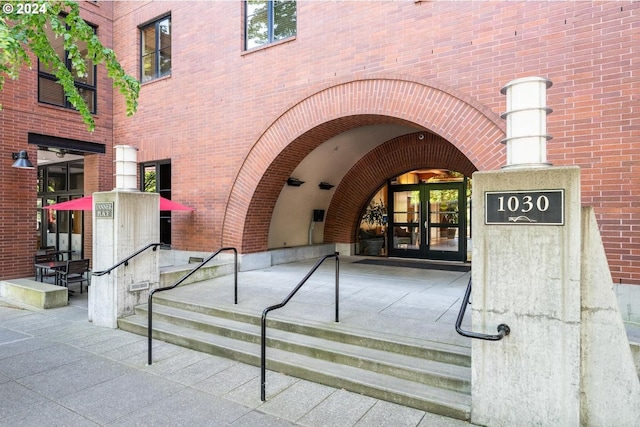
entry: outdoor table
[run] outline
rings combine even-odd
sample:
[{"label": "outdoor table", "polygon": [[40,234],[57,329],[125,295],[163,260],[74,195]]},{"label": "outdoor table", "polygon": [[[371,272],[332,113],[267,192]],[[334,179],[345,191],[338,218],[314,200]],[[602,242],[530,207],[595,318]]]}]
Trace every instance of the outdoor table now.
[{"label": "outdoor table", "polygon": [[[44,270],[51,269],[55,270],[60,269],[65,267],[68,261],[49,261],[47,262],[43,262],[35,263],[34,266],[37,272],[39,272],[40,280],[42,282],[44,281],[42,271]],[[38,280],[37,274],[35,279]]]}]

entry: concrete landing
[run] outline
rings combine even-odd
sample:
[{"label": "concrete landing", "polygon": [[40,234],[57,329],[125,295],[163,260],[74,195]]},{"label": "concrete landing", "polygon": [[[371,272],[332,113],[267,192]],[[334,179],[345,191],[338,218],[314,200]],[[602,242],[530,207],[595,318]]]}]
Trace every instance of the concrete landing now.
[{"label": "concrete landing", "polygon": [[38,308],[53,308],[66,306],[68,303],[68,291],[66,287],[58,286],[29,279],[12,279],[8,280],[0,281],[0,297],[12,301],[23,303]]}]

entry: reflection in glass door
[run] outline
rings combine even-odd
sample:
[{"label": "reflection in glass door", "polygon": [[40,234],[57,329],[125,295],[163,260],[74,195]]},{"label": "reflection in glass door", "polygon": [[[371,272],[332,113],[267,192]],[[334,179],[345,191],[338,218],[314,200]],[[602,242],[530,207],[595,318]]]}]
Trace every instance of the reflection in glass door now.
[{"label": "reflection in glass door", "polygon": [[466,261],[466,201],[464,195],[464,185],[461,181],[452,183],[416,184],[401,185],[392,187],[390,198],[390,208],[393,213],[390,217],[389,232],[389,255],[401,257]]},{"label": "reflection in glass door", "polygon": [[417,185],[412,185],[408,186],[402,186],[408,189],[399,191],[393,191],[391,204],[393,211],[390,227],[390,243],[391,245],[390,254],[394,256],[401,254],[400,256],[419,257],[422,246],[423,238],[421,230],[422,214],[421,192]]},{"label": "reflection in glass door", "polygon": [[428,185],[426,189],[429,211],[428,220],[425,224],[427,230],[429,243],[427,247],[427,258],[449,260],[464,260],[466,252],[466,230],[464,216],[460,214],[466,212],[464,195],[462,182],[453,184],[438,184]]}]

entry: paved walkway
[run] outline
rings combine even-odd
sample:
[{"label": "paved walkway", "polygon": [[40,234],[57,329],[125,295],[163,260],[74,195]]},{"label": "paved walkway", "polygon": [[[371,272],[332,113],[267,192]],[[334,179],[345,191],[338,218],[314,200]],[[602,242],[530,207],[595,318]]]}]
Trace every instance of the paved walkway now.
[{"label": "paved walkway", "polygon": [[[259,368],[154,340],[154,365],[146,366],[147,346],[146,337],[94,326],[87,319],[86,294],[71,297],[69,307],[41,310],[0,301],[0,426],[291,426],[426,426],[463,427],[471,424],[272,372],[267,374],[268,394],[266,403],[260,401]],[[466,341],[451,331],[469,273],[372,266],[366,266],[341,258],[341,285],[343,320],[364,328],[389,327],[392,319],[403,318],[402,333],[420,338],[425,331],[439,340],[463,346]],[[263,285],[268,282],[285,294],[305,275],[313,261],[275,266],[262,270],[240,273],[240,301],[250,305],[254,299],[242,284]],[[330,302],[332,281],[332,268],[331,264],[322,267],[306,292],[323,292]],[[211,282],[229,289],[230,276]],[[415,309],[428,300],[433,311]],[[349,297],[357,294],[358,306],[350,306]],[[388,319],[382,321],[373,321],[372,312]],[[294,306],[292,310],[304,312],[306,308]],[[638,331],[630,329],[630,336]]]},{"label": "paved walkway", "polygon": [[[86,294],[71,297],[69,307],[41,310],[0,301],[0,426],[261,426],[420,426],[469,426],[467,423],[272,372],[267,374],[268,394],[266,403],[260,401],[260,368],[154,340],[154,365],[146,366],[147,348],[146,337],[94,326],[87,319]],[[293,286],[308,271],[309,263],[295,263],[253,272],[240,273],[240,282],[269,277]],[[465,273],[437,272],[432,276],[451,282],[460,279]],[[379,297],[377,286],[361,290],[373,305]],[[340,263],[346,291],[347,275],[361,272]],[[397,277],[396,294],[399,287],[411,285],[416,279]],[[378,277],[381,268],[370,266],[363,272]],[[407,271],[408,276],[425,276],[425,270]]]}]

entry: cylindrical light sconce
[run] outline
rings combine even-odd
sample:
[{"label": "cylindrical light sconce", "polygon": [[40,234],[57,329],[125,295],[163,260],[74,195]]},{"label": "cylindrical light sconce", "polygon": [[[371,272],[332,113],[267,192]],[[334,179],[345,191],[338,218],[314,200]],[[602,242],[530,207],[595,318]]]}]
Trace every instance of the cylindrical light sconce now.
[{"label": "cylindrical light sconce", "polygon": [[504,168],[545,167],[552,165],[547,162],[546,149],[546,142],[553,138],[546,132],[546,116],[553,111],[546,106],[546,89],[552,86],[552,82],[548,79],[541,77],[527,77],[514,80],[501,89],[501,93],[507,97],[507,111],[500,116],[506,120],[507,136],[502,142],[507,145],[507,162]]},{"label": "cylindrical light sconce", "polygon": [[136,191],[138,190],[137,181],[137,150],[135,147],[123,145],[114,146],[115,154],[115,171],[116,185],[115,190]]}]

